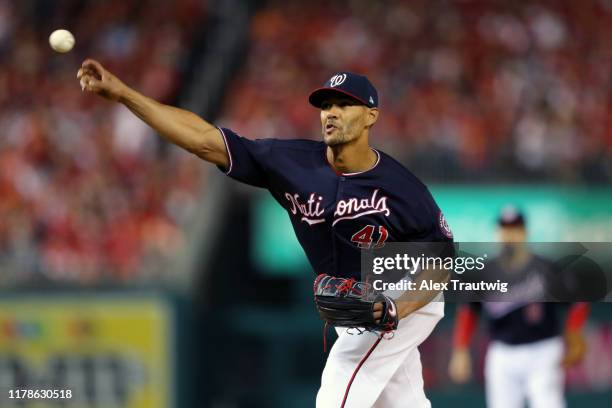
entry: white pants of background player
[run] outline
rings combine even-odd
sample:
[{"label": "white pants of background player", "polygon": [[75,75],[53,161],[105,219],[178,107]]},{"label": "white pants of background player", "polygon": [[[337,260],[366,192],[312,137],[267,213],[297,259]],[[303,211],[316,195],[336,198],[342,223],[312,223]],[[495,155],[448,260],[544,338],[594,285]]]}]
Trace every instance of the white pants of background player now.
[{"label": "white pants of background player", "polygon": [[392,338],[378,341],[378,336],[370,332],[359,335],[351,334],[345,329],[336,329],[339,336],[329,354],[322,376],[321,387],[317,395],[316,408],[341,408],[344,400],[344,408],[426,408],[432,406],[425,395],[423,387],[422,369],[418,347],[430,334],[444,314],[444,301],[434,301],[401,320]]},{"label": "white pants of background player", "polygon": [[558,337],[553,338],[522,345],[509,345],[499,342],[494,342],[490,345],[485,362],[485,374],[487,401],[488,408],[523,408],[526,399],[530,408],[560,408],[565,407],[563,394],[564,376],[561,366],[561,362],[563,351],[563,341]]}]

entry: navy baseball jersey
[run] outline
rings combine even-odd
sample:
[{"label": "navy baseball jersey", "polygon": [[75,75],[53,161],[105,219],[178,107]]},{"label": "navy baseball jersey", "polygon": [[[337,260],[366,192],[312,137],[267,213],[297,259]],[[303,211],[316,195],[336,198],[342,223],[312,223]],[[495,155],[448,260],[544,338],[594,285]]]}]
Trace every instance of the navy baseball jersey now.
[{"label": "navy baseball jersey", "polygon": [[221,129],[229,155],[229,168],[223,169],[230,177],[247,184],[268,189],[274,197],[287,211],[299,242],[304,250],[315,273],[324,273],[340,277],[360,279],[360,249],[365,248],[377,248],[390,241],[410,242],[452,242],[452,235],[443,215],[424,184],[398,162],[382,152],[374,150],[377,156],[376,164],[369,170],[356,173],[337,173],[329,164],[326,157],[326,144],[310,140],[248,139],[240,136],[228,129]]},{"label": "navy baseball jersey", "polygon": [[[477,311],[482,309],[487,319],[491,339],[514,345],[530,343],[559,335],[560,331],[558,316],[559,308],[562,304],[549,302],[543,303],[534,303],[510,301],[500,302],[471,303],[472,308]],[[530,260],[516,270],[510,270],[505,265],[504,261],[499,258],[491,261],[487,266],[487,270],[497,277],[504,276],[514,279],[512,284],[516,291],[522,290],[518,286],[522,281],[526,289],[538,287],[542,290],[546,290],[547,282],[553,272],[554,264],[538,256],[532,256]],[[542,295],[537,293],[532,295],[536,298]]]}]

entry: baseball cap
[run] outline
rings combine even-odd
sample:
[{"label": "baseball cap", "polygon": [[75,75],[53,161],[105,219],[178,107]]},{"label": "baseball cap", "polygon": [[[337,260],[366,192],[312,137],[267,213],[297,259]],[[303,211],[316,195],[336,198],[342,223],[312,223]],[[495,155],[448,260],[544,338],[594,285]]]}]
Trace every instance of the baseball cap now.
[{"label": "baseball cap", "polygon": [[503,227],[506,226],[525,226],[525,216],[520,210],[513,206],[506,206],[501,210],[498,220],[498,225]]},{"label": "baseball cap", "polygon": [[351,72],[340,72],[335,74],[320,87],[312,92],[309,97],[309,103],[320,109],[323,101],[331,95],[343,95],[348,96],[358,101],[371,108],[378,107],[378,95],[376,90],[367,77]]}]

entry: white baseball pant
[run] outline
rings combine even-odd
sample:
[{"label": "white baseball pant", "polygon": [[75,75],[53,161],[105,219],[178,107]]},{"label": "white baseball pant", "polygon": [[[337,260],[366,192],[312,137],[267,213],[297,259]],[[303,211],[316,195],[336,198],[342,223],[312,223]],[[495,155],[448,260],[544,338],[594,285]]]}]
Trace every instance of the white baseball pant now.
[{"label": "white baseball pant", "polygon": [[431,405],[424,392],[423,386],[422,369],[418,347],[431,333],[444,314],[444,301],[434,301],[401,320],[392,338],[382,340],[374,333],[353,334],[342,328],[336,328],[339,336],[329,354],[322,376],[321,386],[316,399],[316,408],[427,408]]},{"label": "white baseball pant", "polygon": [[564,373],[561,364],[563,349],[563,342],[560,337],[553,338],[522,345],[510,345],[499,342],[493,342],[489,347],[485,361],[485,375],[487,404],[488,408],[523,408],[526,399],[530,408],[564,408],[565,404],[563,393],[564,379]]}]

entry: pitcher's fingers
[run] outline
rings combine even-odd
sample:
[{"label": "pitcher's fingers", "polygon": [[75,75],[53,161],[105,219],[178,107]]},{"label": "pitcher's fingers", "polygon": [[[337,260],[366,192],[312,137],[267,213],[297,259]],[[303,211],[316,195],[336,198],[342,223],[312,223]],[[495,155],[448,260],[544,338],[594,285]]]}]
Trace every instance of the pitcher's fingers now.
[{"label": "pitcher's fingers", "polygon": [[101,81],[98,80],[90,76],[85,77],[85,89],[92,92],[97,92],[101,90]]},{"label": "pitcher's fingers", "polygon": [[89,86],[89,79],[91,79],[87,76],[85,77],[83,77],[81,81],[81,86],[83,91],[91,91],[90,87]]},{"label": "pitcher's fingers", "polygon": [[91,87],[90,86],[90,81],[92,81],[95,79],[90,76],[86,75],[84,75],[79,81],[81,88],[82,91],[92,91]]},{"label": "pitcher's fingers", "polygon": [[82,68],[91,70],[99,76],[101,77],[104,71],[104,69],[100,63],[98,61],[91,59],[87,58],[82,64]]},{"label": "pitcher's fingers", "polygon": [[95,75],[95,71],[89,68],[81,67],[77,72],[77,78],[79,78],[86,74]]}]

